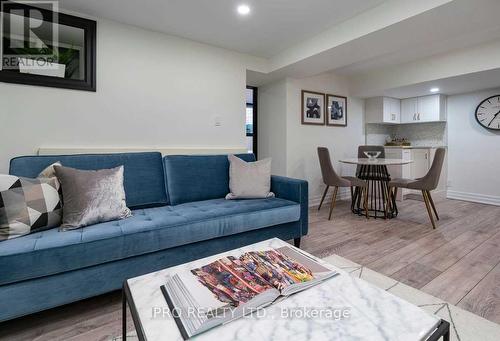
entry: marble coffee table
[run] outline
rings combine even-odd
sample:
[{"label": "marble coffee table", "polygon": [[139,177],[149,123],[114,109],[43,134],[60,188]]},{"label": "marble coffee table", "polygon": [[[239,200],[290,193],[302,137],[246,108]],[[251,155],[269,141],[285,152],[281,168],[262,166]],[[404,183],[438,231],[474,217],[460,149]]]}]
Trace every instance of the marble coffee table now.
[{"label": "marble coffee table", "polygon": [[[442,337],[444,341],[449,340],[449,324],[424,310],[360,279],[351,277],[348,273],[300,250],[305,254],[331,269],[337,271],[338,275],[309,289],[289,297],[264,309],[258,314],[253,314],[208,331],[192,338],[198,340],[232,341],[237,340],[316,340],[368,340],[372,341],[383,340],[438,340]],[[167,275],[183,269],[191,269],[204,265],[224,256],[232,255],[237,256],[245,252],[292,245],[276,238],[198,260],[130,279],[124,282],[123,317],[123,339],[126,339],[126,308],[128,303],[139,340],[156,341],[163,340],[182,341],[183,339],[171,314],[160,288],[164,283]]]}]

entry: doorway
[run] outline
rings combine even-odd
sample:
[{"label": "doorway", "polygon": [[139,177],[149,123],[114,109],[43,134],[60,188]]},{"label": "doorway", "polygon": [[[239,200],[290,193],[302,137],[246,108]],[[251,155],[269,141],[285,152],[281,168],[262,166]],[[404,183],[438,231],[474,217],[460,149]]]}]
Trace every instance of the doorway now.
[{"label": "doorway", "polygon": [[245,115],[246,133],[246,141],[247,149],[248,153],[254,153],[257,159],[257,154],[258,150],[257,145],[257,87],[247,86],[246,91],[246,111]]}]

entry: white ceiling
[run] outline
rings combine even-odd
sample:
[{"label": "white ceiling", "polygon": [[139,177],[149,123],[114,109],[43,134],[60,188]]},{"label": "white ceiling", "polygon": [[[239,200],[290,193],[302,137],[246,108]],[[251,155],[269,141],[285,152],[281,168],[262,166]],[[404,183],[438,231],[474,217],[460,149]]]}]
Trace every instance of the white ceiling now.
[{"label": "white ceiling", "polygon": [[336,73],[347,76],[357,75],[370,72],[384,67],[406,63],[427,57],[473,46],[500,38],[500,24],[497,13],[500,13],[500,0],[455,0],[446,4],[420,14],[408,18],[397,23],[352,40],[311,57],[296,63],[295,68],[299,68],[300,64],[308,65],[299,69],[316,69],[318,73],[324,72],[328,67]]},{"label": "white ceiling", "polygon": [[[140,0],[60,0],[60,8],[170,34],[256,56],[267,58],[270,68],[268,74],[247,70],[247,84],[258,85],[286,77],[302,78],[330,71],[349,77],[359,77],[390,66],[400,65],[425,58],[430,58],[453,51],[500,39],[500,0],[421,0],[417,3],[413,0]],[[483,72],[391,89],[383,90],[385,95],[401,98],[428,94],[429,87],[439,86],[444,94],[453,94],[500,86],[500,69],[492,71]],[[237,16],[236,6],[243,3],[248,4],[253,12],[247,17]],[[283,59],[289,62],[280,64],[275,62]],[[300,56],[296,58],[283,58],[283,56]]]},{"label": "white ceiling", "polygon": [[500,10],[500,0],[454,0],[454,1],[406,20],[396,25],[379,31],[367,37],[363,45],[373,50],[377,47],[386,43],[384,52],[374,56],[367,54],[369,58],[335,69],[336,73],[348,76],[362,74],[388,66],[396,65],[447,52],[472,46],[500,38],[500,21],[496,19]]},{"label": "white ceiling", "polygon": [[410,85],[384,91],[384,95],[387,96],[397,98],[407,98],[426,95],[430,95],[430,89],[436,87],[440,89],[439,93],[447,95],[451,95],[471,92],[481,90],[497,88],[500,88],[500,69],[495,69],[493,70],[483,71],[460,76],[452,77]]},{"label": "white ceiling", "polygon": [[[445,4],[398,21],[386,27],[366,34],[289,65],[280,70],[274,70],[267,74],[260,74],[251,71],[247,72],[247,83],[258,86],[285,77],[301,78],[331,70],[337,74],[357,79],[373,78],[371,74],[384,78],[379,72],[391,72],[392,67],[408,65],[411,69],[411,62],[426,59],[432,65],[434,59],[458,51],[465,50],[500,39],[500,22],[497,18],[497,13],[500,13],[500,0],[453,0]],[[473,86],[462,85],[464,92],[500,86],[500,77],[495,85],[495,79],[488,79],[483,82],[479,81],[469,83]],[[410,87],[404,90],[408,97],[424,94],[428,90],[426,85],[424,88]],[[365,97],[382,95],[384,88],[377,88],[377,94],[371,93],[374,89],[357,93],[356,96]],[[488,54],[471,61],[480,64],[493,64]],[[400,67],[398,72],[402,73],[401,82],[412,82],[411,77],[405,77],[405,67]],[[500,59],[496,63],[500,68]],[[450,86],[452,93],[455,86]],[[393,95],[398,98],[404,95]]]},{"label": "white ceiling", "polygon": [[[65,9],[174,35],[256,56],[268,58],[323,31],[384,2],[383,0],[220,0],[60,0],[60,8]],[[251,6],[251,14],[246,17],[237,16],[236,8],[241,2]]]}]

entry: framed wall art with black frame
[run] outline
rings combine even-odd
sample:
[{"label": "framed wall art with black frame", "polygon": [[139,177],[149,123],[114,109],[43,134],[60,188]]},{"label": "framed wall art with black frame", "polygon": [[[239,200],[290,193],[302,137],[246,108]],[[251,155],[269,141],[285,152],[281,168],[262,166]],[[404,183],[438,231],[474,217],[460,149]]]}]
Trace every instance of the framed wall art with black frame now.
[{"label": "framed wall art with black frame", "polygon": [[325,118],[324,114],[325,110],[324,108],[325,104],[325,95],[322,93],[314,92],[312,91],[302,90],[301,95],[302,95],[301,102],[301,123],[305,125],[325,125]]},{"label": "framed wall art with black frame", "polygon": [[96,91],[96,34],[97,26],[95,21],[58,12],[57,1],[40,1],[35,4],[31,3],[4,1],[0,0],[1,10],[1,63],[0,78],[2,82],[92,91]]},{"label": "framed wall art with black frame", "polygon": [[326,119],[326,126],[334,126],[347,127],[347,97],[329,94],[327,94],[326,97],[325,115]]}]

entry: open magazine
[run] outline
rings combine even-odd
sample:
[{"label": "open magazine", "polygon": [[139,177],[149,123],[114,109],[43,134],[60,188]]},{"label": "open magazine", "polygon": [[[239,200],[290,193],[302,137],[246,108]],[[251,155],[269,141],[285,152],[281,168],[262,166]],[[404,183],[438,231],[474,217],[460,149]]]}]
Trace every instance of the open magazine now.
[{"label": "open magazine", "polygon": [[246,252],[238,257],[230,256],[220,259],[199,268],[180,272],[168,277],[166,283],[161,288],[170,309],[184,339],[192,337],[212,328],[243,316],[257,309],[270,305],[278,299],[302,291],[338,273],[323,266],[313,259],[302,253],[290,247],[285,246],[280,248],[261,251]]}]

